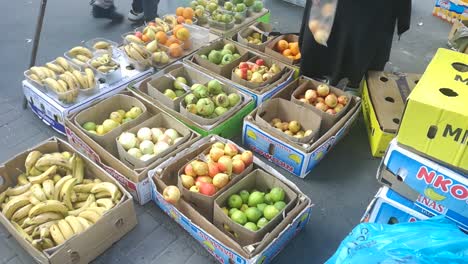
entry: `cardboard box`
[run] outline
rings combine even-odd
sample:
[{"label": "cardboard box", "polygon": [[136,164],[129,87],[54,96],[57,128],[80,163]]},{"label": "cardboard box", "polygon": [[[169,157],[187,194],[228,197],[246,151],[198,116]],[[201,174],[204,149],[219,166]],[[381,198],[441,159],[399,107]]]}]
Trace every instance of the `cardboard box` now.
[{"label": "cardboard box", "polygon": [[468,55],[445,49],[439,49],[416,86],[409,96],[397,137],[398,142],[430,157],[468,172],[468,103],[468,91],[467,87],[468,79],[467,69],[468,61]]},{"label": "cardboard box", "polygon": [[[133,196],[136,201],[143,205],[151,200],[151,192],[149,182],[147,176],[148,171],[164,161],[166,157],[162,157],[158,159],[148,167],[135,169],[128,166],[120,161],[116,148],[115,137],[110,141],[108,146],[104,146],[96,143],[88,134],[75,124],[74,119],[75,115],[69,115],[66,120],[66,131],[68,140],[73,146],[100,166],[108,173],[122,184]],[[145,105],[148,111],[148,116],[153,116],[162,113],[167,113],[145,100],[144,98],[138,97]],[[185,143],[183,143],[172,152],[176,153],[192,144],[199,136],[192,129],[190,139]],[[131,92],[123,92],[124,95],[136,97],[137,95]],[[174,118],[172,122],[177,122]],[[171,155],[172,153],[167,154]]]},{"label": "cardboard box", "polygon": [[[123,78],[117,82],[110,84],[101,84],[98,92],[88,96],[80,95],[76,103],[69,105],[65,105],[56,99],[51,97],[43,90],[39,89],[25,79],[22,83],[23,92],[33,113],[39,117],[44,123],[56,131],[64,135],[65,135],[65,120],[67,116],[87,108],[97,100],[101,100],[117,93],[125,89],[128,84],[133,81],[140,80],[150,75],[154,71],[151,69],[143,72],[139,72],[134,70],[127,70],[125,66],[122,69]],[[122,58],[120,57],[121,65],[125,65]]]},{"label": "cardboard box", "polygon": [[[328,130],[321,129],[318,139],[311,144],[298,144],[294,142],[286,142],[262,128],[255,122],[254,118],[257,110],[255,110],[247,116],[244,120],[242,138],[244,146],[291,173],[299,177],[304,178],[318,163],[338,142],[348,131],[358,116],[361,102],[359,97],[352,97],[349,110],[333,127]],[[289,99],[294,90],[303,82],[310,79],[306,77],[302,77],[294,81],[274,96],[274,98],[278,98]]]},{"label": "cardboard box", "polygon": [[404,109],[406,100],[410,92],[418,82],[421,75],[417,74],[412,74],[400,73],[396,74],[387,72],[374,72],[370,71],[367,75],[362,84],[362,110],[370,144],[371,152],[374,157],[382,157],[387,149],[389,143],[396,135]]},{"label": "cardboard box", "polygon": [[[258,125],[270,133],[274,134],[279,138],[301,144],[313,143],[317,138],[319,134],[322,120],[320,116],[306,108],[287,100],[279,98],[275,98],[266,102],[259,106],[256,112],[255,121]],[[301,125],[301,130],[307,131],[311,129],[312,133],[308,136],[299,139],[288,135],[274,127],[270,123],[274,118],[278,118],[284,122],[290,122],[294,120],[298,121]]]},{"label": "cardboard box", "polygon": [[[322,129],[327,130],[331,128],[349,109],[349,103],[345,105],[342,110],[334,115],[321,111],[311,104],[305,103],[299,100],[300,96],[305,94],[308,89],[317,90],[318,86],[324,83],[311,79],[301,83],[297,89],[296,89],[291,96],[291,101],[297,104],[301,105],[310,110],[318,114],[322,119]],[[346,96],[350,102],[351,95],[335,87],[327,85],[330,89],[330,92],[333,92],[337,97],[342,96]]]},{"label": "cardboard box", "polygon": [[452,23],[458,20],[467,20],[468,18],[465,14],[467,12],[465,11],[466,7],[464,5],[457,0],[436,0],[434,9],[433,10],[432,15],[440,18],[450,23]]},{"label": "cardboard box", "polygon": [[[205,83],[215,78],[205,73],[186,64],[177,63],[163,71],[157,73],[140,82],[133,84],[131,89],[137,94],[159,108],[160,108],[182,122],[190,128],[203,136],[206,136],[210,134],[216,134],[227,138],[231,138],[238,135],[242,128],[242,121],[245,116],[254,109],[254,103],[251,97],[240,91],[243,99],[238,111],[236,112],[226,120],[221,120],[214,124],[210,125],[205,125],[199,124],[187,117],[161,104],[156,100],[148,95],[147,82],[166,74],[170,71],[176,69],[183,68],[187,71],[192,73],[197,76],[194,80],[200,83]],[[225,80],[220,80],[223,86],[232,86],[232,84],[224,81]]]},{"label": "cardboard box", "polygon": [[[152,188],[152,199],[159,207],[183,228],[193,237],[203,245],[207,251],[215,257],[221,263],[251,264],[256,263],[269,263],[286,245],[292,238],[304,228],[308,221],[311,213],[311,200],[301,192],[293,183],[259,159],[254,156],[254,169],[262,169],[280,179],[298,194],[298,204],[292,209],[287,217],[263,240],[260,243],[243,247],[229,237],[217,228],[184,200],[180,200],[175,206],[165,201],[161,194],[163,189],[168,185],[176,185],[176,171],[180,166],[177,156],[169,159],[153,170],[148,175],[151,180]],[[203,138],[194,144],[192,148],[196,148],[211,140],[216,141],[221,139],[215,136]],[[178,155],[182,155],[191,150],[186,150]]]},{"label": "cardboard box", "polygon": [[2,224],[20,245],[27,251],[36,262],[41,263],[61,264],[64,263],[89,263],[120,239],[127,233],[136,226],[137,221],[132,199],[129,193],[122,188],[123,187],[89,159],[79,153],[67,143],[57,138],[51,138],[24,152],[17,155],[0,166],[0,173],[2,176],[2,184],[0,188],[1,193],[10,186],[16,184],[17,178],[21,172],[19,169],[24,169],[24,165],[26,158],[30,151],[34,150],[38,150],[44,153],[69,151],[77,154],[82,158],[85,164],[85,176],[93,178],[98,178],[103,181],[115,183],[123,194],[122,201],[109,211],[104,214],[101,219],[86,230],[78,235],[74,236],[62,244],[52,249],[45,251],[39,251],[29,242],[19,235],[15,228],[7,218],[2,214],[0,214],[0,221]]},{"label": "cardboard box", "polygon": [[459,21],[457,20],[455,21],[454,21],[448,37],[448,45],[451,49],[456,50],[463,53],[468,54],[468,41],[466,37],[466,32],[468,32],[468,20]]},{"label": "cardboard box", "polygon": [[[220,189],[212,196],[208,196],[198,193],[193,192],[184,187],[181,180],[180,175],[184,173],[184,169],[191,161],[196,160],[200,160],[204,161],[207,159],[205,157],[209,155],[210,150],[215,141],[211,141],[195,149],[191,148],[191,152],[188,152],[184,155],[178,156],[178,159],[185,162],[180,162],[181,166],[177,173],[177,185],[181,192],[183,198],[195,209],[207,219],[212,222],[213,218],[213,214],[214,202],[217,197],[237,182],[243,178],[252,171],[252,165],[248,165],[242,173],[238,174],[232,174],[231,179],[227,185]],[[238,147],[240,153],[246,151],[241,147],[234,143],[228,140],[223,140],[223,142],[228,142],[234,144]]]},{"label": "cardboard box", "polygon": [[[240,84],[242,86],[249,88],[253,90],[258,90],[268,86],[273,83],[277,82],[286,72],[284,65],[278,65],[279,69],[280,67],[280,72],[279,72],[275,74],[270,78],[262,82],[258,83],[245,80],[238,76],[235,72],[238,67],[240,62],[231,70],[231,77],[230,79],[236,83]],[[268,57],[262,56],[254,56],[250,57],[249,55],[247,62],[255,64],[258,59],[263,59],[266,67],[271,68],[272,64],[276,64],[276,61]]]},{"label": "cardboard box", "polygon": [[299,36],[294,34],[289,34],[285,35],[282,35],[278,36],[268,43],[266,47],[265,48],[265,53],[280,61],[284,62],[288,64],[295,65],[300,63],[300,59],[291,59],[286,57],[277,51],[276,50],[275,48],[277,44],[280,40],[285,40],[289,43],[290,42],[299,42]]},{"label": "cardboard box", "polygon": [[215,34],[222,37],[230,37],[233,35],[237,34],[237,32],[241,29],[246,27],[256,22],[260,22],[269,23],[270,21],[270,14],[269,10],[264,8],[261,12],[249,14],[243,22],[239,24],[235,24],[232,28],[225,30],[209,27],[208,23],[201,26],[209,28],[211,33]]},{"label": "cardboard box", "polygon": [[164,75],[159,78],[151,80],[148,84],[148,95],[158,100],[163,104],[172,109],[176,111],[180,111],[180,104],[184,97],[187,95],[190,88],[185,86],[185,93],[181,96],[174,99],[167,97],[164,93],[165,89],[170,89],[174,90],[174,83],[175,79],[170,75]]},{"label": "cardboard box", "polygon": [[[286,87],[291,81],[297,77],[299,72],[299,68],[287,65],[278,61],[274,61],[281,68],[286,68],[283,74],[280,79],[272,83],[267,86],[256,89],[252,89],[236,82],[231,80],[231,74],[232,68],[228,75],[220,75],[213,72],[208,69],[203,67],[199,62],[196,57],[192,56],[187,58],[183,61],[190,66],[199,70],[215,76],[216,78],[235,86],[235,87],[254,98],[255,103],[256,101],[256,106],[269,99],[275,94]],[[248,59],[258,56],[265,58],[271,58],[267,56],[252,50],[249,50],[248,55]],[[234,42],[227,40],[227,41],[233,43],[238,49],[240,45]]]},{"label": "cardboard box", "polygon": [[[232,37],[231,39],[243,45],[258,51],[263,52],[265,51],[265,48],[268,43],[272,41],[274,37],[269,37],[264,34],[272,32],[272,26],[269,24],[264,23],[260,22],[257,22],[245,28],[240,30],[237,34]],[[262,38],[264,39],[264,42],[260,44],[256,44],[250,43],[247,41],[247,37],[254,33],[255,32],[262,34]]]},{"label": "cardboard box", "polygon": [[408,199],[413,200],[417,200],[419,194],[423,195],[445,207],[457,214],[458,214],[468,219],[468,178],[466,178],[466,174],[458,173],[419,155],[415,154],[399,145],[395,139],[391,141],[385,157],[380,165],[377,177],[381,183],[388,186]]},{"label": "cardboard box", "polygon": [[[283,183],[277,178],[260,169],[256,169],[232,186],[227,190],[217,197],[214,203],[213,221],[214,225],[240,244],[241,246],[250,245],[259,242],[285,218],[289,212],[295,205],[297,195],[293,190]],[[249,230],[233,221],[223,212],[222,207],[227,207],[227,202],[230,196],[238,193],[243,190],[250,190],[255,189],[266,193],[274,187],[279,187],[283,189],[285,193],[285,199],[286,207],[284,208],[262,228],[255,232]],[[229,231],[225,229],[225,225],[229,227]]]}]

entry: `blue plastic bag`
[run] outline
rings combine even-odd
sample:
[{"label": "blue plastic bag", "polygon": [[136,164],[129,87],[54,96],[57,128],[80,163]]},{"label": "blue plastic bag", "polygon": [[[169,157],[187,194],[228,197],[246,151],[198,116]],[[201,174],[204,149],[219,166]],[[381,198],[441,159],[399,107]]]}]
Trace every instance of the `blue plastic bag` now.
[{"label": "blue plastic bag", "polygon": [[387,264],[400,263],[419,263],[423,264],[436,263],[464,263],[468,263],[468,235],[459,230],[455,224],[443,216],[439,216],[427,220],[410,223],[401,223],[392,225],[371,223],[362,223],[353,229],[351,233],[343,240],[335,254],[326,262],[327,264],[362,263],[370,264],[375,263]]}]

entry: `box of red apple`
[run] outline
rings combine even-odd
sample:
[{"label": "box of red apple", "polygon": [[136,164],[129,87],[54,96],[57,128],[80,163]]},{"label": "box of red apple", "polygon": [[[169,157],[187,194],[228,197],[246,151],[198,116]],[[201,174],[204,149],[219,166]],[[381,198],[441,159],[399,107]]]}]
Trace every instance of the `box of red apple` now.
[{"label": "box of red apple", "polygon": [[247,61],[241,62],[237,67],[233,69],[231,79],[232,80],[244,86],[251,88],[256,88],[268,85],[276,81],[280,78],[283,71],[278,65],[271,60],[266,58],[265,59],[257,57],[254,57]]}]

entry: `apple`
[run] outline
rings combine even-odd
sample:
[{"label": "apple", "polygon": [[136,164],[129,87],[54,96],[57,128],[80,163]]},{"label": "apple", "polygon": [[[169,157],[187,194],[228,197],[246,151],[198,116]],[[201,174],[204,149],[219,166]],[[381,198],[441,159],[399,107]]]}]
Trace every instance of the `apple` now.
[{"label": "apple", "polygon": [[213,161],[211,161],[207,163],[208,165],[208,175],[213,178],[215,175],[219,173],[219,170],[218,165]]},{"label": "apple", "polygon": [[253,153],[250,151],[246,151],[241,154],[241,159],[244,163],[247,168],[250,164],[254,163],[253,162]]},{"label": "apple", "polygon": [[221,156],[222,157],[225,154],[223,149],[218,148],[213,146],[210,150],[209,155],[214,162],[217,162]]},{"label": "apple", "polygon": [[328,107],[333,108],[337,105],[338,100],[335,94],[331,93],[332,94],[328,94],[325,98],[325,103]]},{"label": "apple", "polygon": [[328,109],[328,107],[325,103],[319,102],[315,105],[316,108],[324,112],[326,112]]},{"label": "apple", "polygon": [[262,59],[257,59],[255,63],[260,66],[264,66],[265,65],[265,61]]},{"label": "apple", "polygon": [[195,185],[195,181],[193,177],[192,176],[188,176],[188,175],[183,174],[179,177],[181,177],[182,185],[186,188],[188,189]]},{"label": "apple", "polygon": [[320,84],[317,88],[317,92],[319,96],[325,97],[326,96],[330,93],[330,89],[328,85],[324,84]]},{"label": "apple", "polygon": [[250,81],[256,83],[261,83],[265,80],[263,80],[263,75],[261,73],[257,72],[253,72],[252,77]]},{"label": "apple", "polygon": [[143,35],[142,32],[138,31],[135,33],[136,34],[134,35],[140,39],[142,39]]},{"label": "apple", "polygon": [[181,195],[180,192],[180,191],[176,186],[170,185],[171,186],[167,186],[163,191],[163,198],[168,202],[172,204],[176,204],[179,200]]},{"label": "apple", "polygon": [[193,169],[193,168],[191,164],[187,164],[184,170],[184,172],[185,174],[190,176],[193,177],[197,176],[197,175]]},{"label": "apple", "polygon": [[343,110],[344,107],[345,106],[339,103],[335,106],[335,108],[334,109],[336,113],[337,113]]},{"label": "apple", "polygon": [[225,146],[224,151],[225,154],[231,156],[231,157],[236,155],[237,153],[238,155],[238,150],[237,146],[231,143],[227,143]]},{"label": "apple", "polygon": [[195,174],[199,176],[203,176],[208,175],[208,164],[204,162],[196,160],[191,162],[192,167]]},{"label": "apple", "polygon": [[327,113],[333,115],[337,114],[336,113],[336,111],[334,109],[330,108],[331,109],[327,109],[326,112]]},{"label": "apple", "polygon": [[242,155],[241,157],[241,154],[238,154],[232,157],[233,162],[235,159],[241,159]]},{"label": "apple", "polygon": [[241,62],[239,65],[239,69],[249,69],[249,64],[246,62]]},{"label": "apple", "polygon": [[213,178],[213,185],[216,187],[221,189],[222,188],[228,184],[229,180],[229,176],[227,174],[223,173],[217,173]]},{"label": "apple", "polygon": [[346,106],[347,105],[349,100],[347,96],[343,95],[341,97],[340,95],[337,99],[339,104],[344,105],[342,106]]},{"label": "apple", "polygon": [[209,196],[211,196],[215,194],[216,192],[216,188],[213,184],[204,182],[201,182],[199,186],[199,192],[204,195]]},{"label": "apple", "polygon": [[228,174],[229,176],[232,172],[232,160],[230,156],[223,156],[219,158],[218,163],[218,167],[220,171]]},{"label": "apple", "polygon": [[213,148],[218,148],[222,150],[224,150],[225,146],[225,144],[221,142],[217,142],[213,144],[212,147]]},{"label": "apple", "polygon": [[232,161],[232,169],[233,173],[238,174],[242,173],[245,169],[246,166],[245,166],[244,162],[240,159],[236,159]]},{"label": "apple", "polygon": [[199,187],[195,185],[191,187],[190,187],[189,191],[194,192],[199,192]]},{"label": "apple", "polygon": [[315,102],[318,96],[317,91],[310,89],[306,91],[304,97],[307,100],[311,103]]}]

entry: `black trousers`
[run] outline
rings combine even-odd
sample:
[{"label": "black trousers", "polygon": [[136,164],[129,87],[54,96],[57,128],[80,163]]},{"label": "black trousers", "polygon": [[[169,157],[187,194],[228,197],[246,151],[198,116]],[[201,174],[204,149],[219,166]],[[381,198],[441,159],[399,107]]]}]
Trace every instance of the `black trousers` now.
[{"label": "black trousers", "polygon": [[144,12],[145,18],[146,20],[150,20],[154,19],[157,15],[158,7],[160,0],[133,0],[132,5],[132,10],[138,13]]}]

